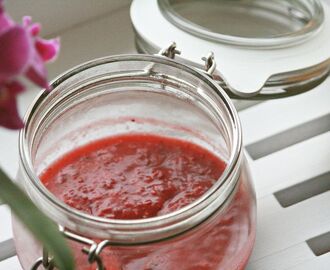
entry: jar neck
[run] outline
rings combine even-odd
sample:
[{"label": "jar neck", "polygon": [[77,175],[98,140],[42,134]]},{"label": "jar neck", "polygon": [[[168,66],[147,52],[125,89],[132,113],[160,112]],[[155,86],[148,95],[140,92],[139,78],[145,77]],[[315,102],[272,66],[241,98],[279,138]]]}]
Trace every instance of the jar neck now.
[{"label": "jar neck", "polygon": [[[241,129],[237,113],[228,97],[222,89],[208,77],[188,66],[159,56],[133,55],[122,55],[98,59],[81,65],[54,80],[52,86],[54,90],[50,93],[44,92],[36,100],[27,113],[25,127],[20,133],[19,141],[20,161],[19,179],[32,200],[55,222],[71,231],[87,236],[105,239],[111,239],[114,243],[127,244],[133,244],[151,242],[171,237],[184,232],[201,223],[229,201],[237,183],[242,155],[242,141]],[[128,90],[133,92],[135,85],[141,94],[156,93],[186,102],[188,98],[190,106],[200,107],[215,126],[225,142],[228,150],[227,166],[224,172],[218,180],[207,192],[194,202],[178,210],[165,215],[144,219],[131,220],[109,219],[88,215],[70,207],[58,199],[45,188],[39,180],[36,165],[38,158],[36,154],[44,141],[50,141],[51,134],[56,132],[55,123],[63,121],[62,115],[66,114],[73,118],[75,109],[92,99],[102,95],[101,100],[108,96],[121,94]]]}]

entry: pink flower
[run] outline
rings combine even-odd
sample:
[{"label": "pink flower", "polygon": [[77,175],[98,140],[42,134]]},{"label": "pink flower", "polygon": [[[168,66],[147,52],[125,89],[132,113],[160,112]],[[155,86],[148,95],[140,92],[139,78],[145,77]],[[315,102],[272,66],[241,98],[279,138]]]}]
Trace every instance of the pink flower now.
[{"label": "pink flower", "polygon": [[59,39],[45,40],[37,36],[40,32],[41,28],[40,24],[32,23],[31,17],[24,17],[21,25],[14,22],[4,11],[3,0],[0,0],[0,126],[12,129],[18,129],[23,127],[23,123],[18,112],[16,99],[17,95],[26,89],[20,81],[21,77],[25,77],[39,86],[48,89],[49,87],[47,80],[47,71],[45,67],[45,63],[56,58],[59,50]]}]

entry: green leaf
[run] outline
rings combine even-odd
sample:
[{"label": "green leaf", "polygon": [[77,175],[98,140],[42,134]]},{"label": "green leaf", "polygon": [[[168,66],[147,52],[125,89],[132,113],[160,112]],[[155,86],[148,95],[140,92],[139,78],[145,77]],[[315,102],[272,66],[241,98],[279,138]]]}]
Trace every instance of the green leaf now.
[{"label": "green leaf", "polygon": [[74,263],[71,250],[69,249],[65,240],[54,223],[39,210],[21,189],[14,184],[4,172],[0,168],[0,197],[3,203],[7,204],[18,219],[28,228],[35,238],[39,240],[54,258],[55,262],[59,269],[63,269],[67,270],[74,269]]}]

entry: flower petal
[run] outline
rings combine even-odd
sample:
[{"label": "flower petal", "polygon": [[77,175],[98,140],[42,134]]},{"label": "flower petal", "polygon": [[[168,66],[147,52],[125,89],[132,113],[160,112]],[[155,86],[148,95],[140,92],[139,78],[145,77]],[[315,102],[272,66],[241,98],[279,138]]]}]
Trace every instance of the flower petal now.
[{"label": "flower petal", "polygon": [[33,23],[30,27],[29,30],[31,34],[31,35],[35,37],[36,36],[40,33],[41,29],[41,24],[37,23]]},{"label": "flower petal", "polygon": [[0,82],[10,79],[13,77],[22,73],[29,63],[31,52],[32,44],[27,32],[20,26],[15,26],[2,35],[0,37]]},{"label": "flower petal", "polygon": [[32,17],[28,16],[24,16],[22,20],[22,24],[25,29],[31,34],[31,36],[35,37],[36,36],[40,33],[41,29],[41,24],[39,23],[32,23]]},{"label": "flower petal", "polygon": [[16,96],[20,93],[25,90],[24,85],[17,81],[17,77],[24,74],[26,77],[36,84],[50,90],[47,80],[47,71],[44,62],[55,59],[59,50],[59,39],[47,40],[42,39],[38,36],[41,29],[41,25],[37,23],[32,23],[31,17],[24,17],[21,25],[15,23],[5,11],[4,6],[4,0],[0,0],[0,125],[12,129],[18,129],[23,127],[23,123],[18,113]]},{"label": "flower petal", "polygon": [[60,45],[59,38],[48,40],[46,40],[39,38],[36,41],[35,46],[37,50],[37,51],[44,61],[48,61],[53,60],[57,57],[60,47]]},{"label": "flower petal", "polygon": [[24,16],[22,19],[22,23],[23,27],[27,28],[31,25],[32,21],[32,17],[30,16]]},{"label": "flower petal", "polygon": [[24,125],[23,121],[22,120],[19,115],[19,113],[17,107],[16,95],[21,92],[24,91],[24,87],[18,82],[14,82],[9,85],[4,86],[0,87],[0,126],[2,126],[11,129],[21,129]]},{"label": "flower petal", "polygon": [[29,67],[25,74],[27,78],[31,80],[33,82],[41,87],[46,88],[48,89],[49,85],[47,79],[47,71],[45,67],[44,63],[42,59],[35,50],[35,51]]},{"label": "flower petal", "polygon": [[14,81],[10,82],[10,83],[6,85],[7,90],[10,94],[15,96],[23,92],[24,92],[25,88],[19,81]]},{"label": "flower petal", "polygon": [[0,0],[0,35],[7,31],[8,29],[14,25],[14,23],[10,17],[4,12],[3,2],[4,1]]}]

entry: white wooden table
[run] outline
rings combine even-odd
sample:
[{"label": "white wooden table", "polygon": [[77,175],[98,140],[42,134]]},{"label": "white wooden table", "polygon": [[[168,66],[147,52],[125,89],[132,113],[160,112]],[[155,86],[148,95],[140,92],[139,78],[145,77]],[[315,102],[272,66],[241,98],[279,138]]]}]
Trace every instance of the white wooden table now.
[{"label": "white wooden table", "polygon": [[[245,142],[254,177],[258,200],[258,219],[257,242],[247,270],[330,270],[330,264],[330,77],[323,84],[314,90],[298,96],[285,99],[263,102],[236,102],[242,122]],[[43,26],[51,25],[52,31],[46,33],[56,32],[62,39],[62,49],[60,59],[50,67],[50,77],[53,77],[72,66],[90,59],[111,54],[135,52],[134,37],[129,18],[129,1],[114,1],[111,6],[104,0],[95,7],[85,0],[79,2],[82,10],[89,7],[88,17],[77,16],[65,22],[67,27],[62,23],[55,29],[52,23],[56,20],[49,10],[50,17],[43,15],[46,21]],[[10,213],[6,206],[0,204],[0,270],[17,270],[21,269],[13,247]],[[0,128],[0,166],[13,178],[17,170],[18,151],[17,146],[17,133]],[[22,114],[36,95],[37,91],[29,91],[20,98],[20,107]],[[15,6],[13,2],[23,3],[17,0],[13,0],[9,6],[17,16],[21,15],[23,7]],[[24,12],[34,15],[33,4],[24,6]],[[65,11],[71,16],[75,12]],[[42,0],[35,0],[31,3],[38,3]],[[75,5],[69,5],[68,10]]]}]

